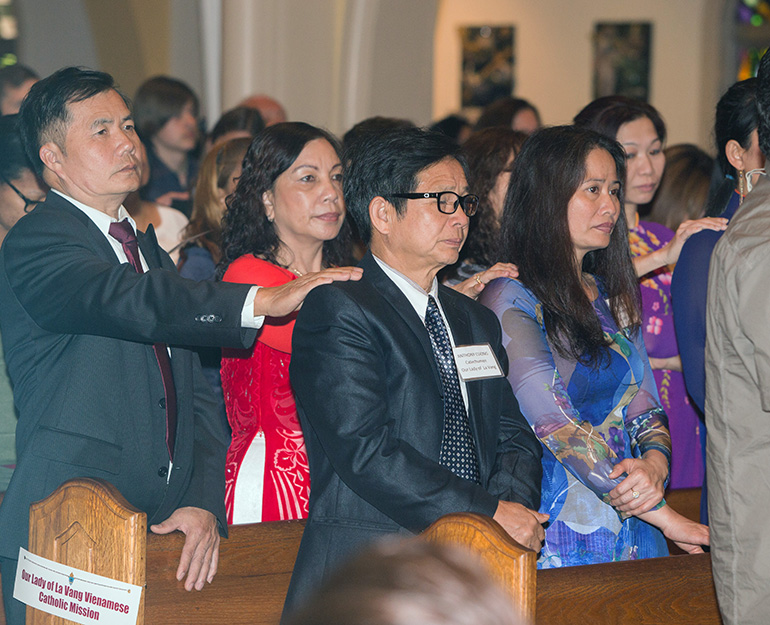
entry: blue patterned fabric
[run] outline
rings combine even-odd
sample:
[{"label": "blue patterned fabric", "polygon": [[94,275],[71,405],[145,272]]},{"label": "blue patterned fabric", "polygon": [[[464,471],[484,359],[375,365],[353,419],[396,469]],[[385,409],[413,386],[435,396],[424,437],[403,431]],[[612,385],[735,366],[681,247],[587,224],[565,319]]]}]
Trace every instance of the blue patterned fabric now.
[{"label": "blue patterned fabric", "polygon": [[524,415],[544,447],[541,512],[550,514],[544,546],[538,562],[539,569],[668,555],[665,539],[659,530],[636,518],[620,514],[609,504],[608,494],[625,476],[612,480],[608,476],[616,464],[625,458],[638,457],[653,448],[670,457],[670,441],[665,414],[660,407],[654,380],[639,331],[633,333],[619,330],[603,297],[595,299],[594,306],[606,336],[612,340],[608,356],[601,366],[594,368],[560,356],[548,342],[539,301],[519,281],[499,279],[487,285],[481,301],[497,314],[503,330],[503,342],[509,357],[509,378]]}]

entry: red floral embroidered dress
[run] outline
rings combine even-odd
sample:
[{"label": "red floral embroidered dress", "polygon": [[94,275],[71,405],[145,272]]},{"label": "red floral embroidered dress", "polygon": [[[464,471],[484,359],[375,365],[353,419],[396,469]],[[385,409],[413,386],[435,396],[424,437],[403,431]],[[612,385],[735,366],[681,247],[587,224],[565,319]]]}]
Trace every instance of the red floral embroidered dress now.
[{"label": "red floral embroidered dress", "polygon": [[[289,380],[289,367],[291,355],[291,339],[296,313],[284,318],[266,318],[253,349],[241,350],[224,349],[221,367],[222,384],[228,419],[233,432],[226,459],[226,510],[229,524],[307,518],[310,482],[305,444],[297,414],[294,396]],[[289,271],[249,254],[233,262],[224,275],[224,281],[255,284],[268,287],[283,284],[297,278]]]}]

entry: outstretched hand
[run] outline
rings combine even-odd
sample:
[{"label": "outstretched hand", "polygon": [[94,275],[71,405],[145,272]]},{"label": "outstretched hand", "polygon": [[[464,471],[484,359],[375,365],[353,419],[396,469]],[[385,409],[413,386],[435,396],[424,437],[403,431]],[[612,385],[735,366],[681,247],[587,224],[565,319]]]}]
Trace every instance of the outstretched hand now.
[{"label": "outstretched hand", "polygon": [[714,217],[708,217],[695,220],[687,220],[681,223],[677,229],[674,237],[664,248],[666,251],[666,265],[675,264],[678,260],[682,248],[687,239],[694,234],[705,229],[720,231],[725,230],[728,224],[728,220],[724,218]]},{"label": "outstretched hand", "polygon": [[189,507],[178,508],[168,519],[161,523],[150,527],[151,532],[158,534],[168,534],[177,530],[183,532],[186,536],[176,577],[179,582],[186,577],[185,588],[189,592],[193,589],[202,590],[206,582],[211,583],[217,571],[218,563],[220,537],[218,531],[216,517],[210,512],[201,508]]},{"label": "outstretched hand", "polygon": [[728,220],[724,218],[714,217],[708,217],[695,220],[687,220],[681,223],[672,239],[664,246],[652,252],[633,257],[633,261],[636,277],[641,277],[662,267],[673,265],[677,262],[684,244],[693,234],[709,229],[721,232],[727,228]]},{"label": "outstretched hand", "polygon": [[451,287],[461,293],[473,299],[477,299],[488,283],[499,277],[517,278],[519,274],[517,266],[510,263],[501,263],[496,264],[484,271],[480,272],[469,278]]},{"label": "outstretched hand", "polygon": [[363,269],[356,267],[340,267],[307,274],[296,279],[275,287],[266,287],[260,288],[256,295],[254,303],[254,316],[283,317],[298,309],[310,291],[318,286],[338,281],[358,280],[362,277]]}]

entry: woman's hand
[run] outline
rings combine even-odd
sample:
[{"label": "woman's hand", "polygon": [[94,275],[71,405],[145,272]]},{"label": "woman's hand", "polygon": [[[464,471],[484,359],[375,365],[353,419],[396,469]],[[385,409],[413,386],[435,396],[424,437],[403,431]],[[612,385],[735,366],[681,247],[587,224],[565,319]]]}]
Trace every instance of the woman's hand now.
[{"label": "woman's hand", "polygon": [[669,470],[667,457],[657,450],[650,450],[641,458],[632,458],[623,460],[617,464],[609,475],[610,478],[618,478],[625,472],[628,476],[609,493],[610,503],[616,510],[638,516],[650,510],[662,500],[664,493],[664,484]]},{"label": "woman's hand", "polygon": [[499,277],[518,278],[518,271],[517,266],[509,263],[496,263],[492,267],[469,278],[453,286],[453,289],[473,299],[477,299],[487,284],[491,281]]},{"label": "woman's hand", "polygon": [[663,532],[664,536],[675,543],[681,549],[689,554],[703,553],[702,546],[710,544],[710,533],[708,527],[686,518],[674,510],[670,506],[666,505],[659,509],[650,511],[639,516],[639,518],[657,527]]},{"label": "woman's hand", "polygon": [[656,370],[669,370],[682,372],[682,364],[680,356],[675,356],[664,358],[659,358],[649,357],[651,369]]},{"label": "woman's hand", "polygon": [[684,244],[692,235],[705,229],[720,231],[726,230],[728,222],[726,218],[711,217],[694,220],[687,220],[681,223],[677,230],[673,239],[660,249],[645,255],[638,256],[633,259],[634,266],[637,276],[641,277],[661,267],[676,264]]},{"label": "woman's hand", "polygon": [[687,220],[681,223],[676,232],[674,237],[663,249],[668,248],[667,253],[666,265],[671,265],[677,262],[682,248],[687,239],[694,234],[705,229],[720,231],[725,230],[728,224],[728,220],[724,218],[714,217],[708,217],[695,220]]}]

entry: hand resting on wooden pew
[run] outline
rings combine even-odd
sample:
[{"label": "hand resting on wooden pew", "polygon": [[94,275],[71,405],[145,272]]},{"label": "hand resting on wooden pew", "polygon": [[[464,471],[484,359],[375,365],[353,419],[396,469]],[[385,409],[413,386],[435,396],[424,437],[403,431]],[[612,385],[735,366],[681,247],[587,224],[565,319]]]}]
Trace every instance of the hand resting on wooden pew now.
[{"label": "hand resting on wooden pew", "polygon": [[518,503],[505,501],[500,501],[493,518],[511,537],[522,545],[536,552],[540,552],[545,536],[543,524],[549,520],[549,515],[532,510]]},{"label": "hand resting on wooden pew", "polygon": [[614,489],[609,493],[611,505],[620,512],[633,515],[659,528],[666,538],[674,542],[679,548],[688,553],[703,553],[702,546],[709,545],[710,536],[708,527],[686,518],[667,505],[653,511],[663,498],[665,479],[668,473],[668,462],[664,455],[655,450],[649,450],[642,458],[626,459],[618,463],[610,474],[609,478],[617,478],[626,473],[627,477]]},{"label": "hand resting on wooden pew", "polygon": [[674,510],[669,505],[665,505],[661,508],[637,515],[641,519],[659,528],[667,539],[671,540],[681,549],[689,554],[703,553],[703,546],[710,545],[710,533],[708,527],[686,518]]},{"label": "hand resting on wooden pew", "polygon": [[218,565],[220,536],[218,530],[216,517],[208,511],[200,508],[190,507],[178,508],[168,519],[159,524],[153,525],[149,529],[155,534],[168,534],[178,530],[185,534],[185,540],[175,578],[180,581],[186,577],[185,584],[185,589],[190,592],[194,588],[199,591],[203,589],[206,582],[211,583],[217,571]]}]

